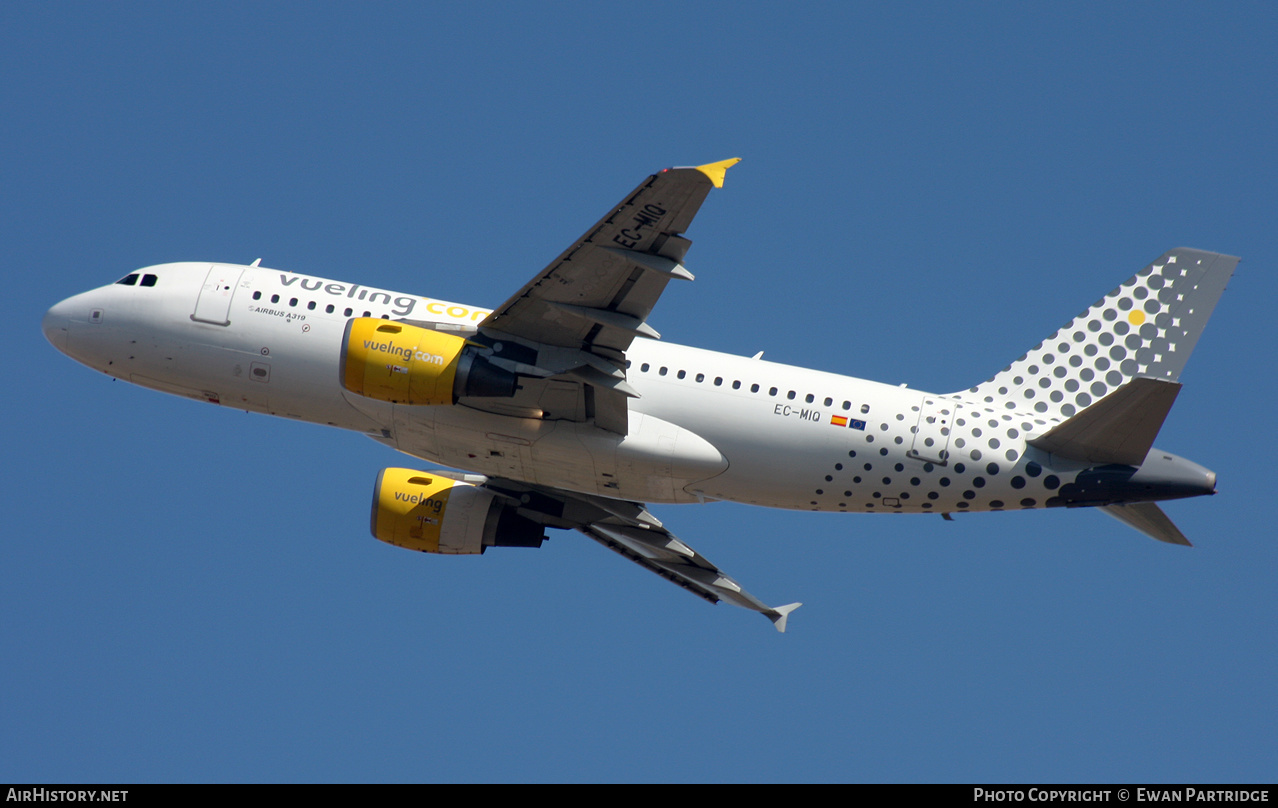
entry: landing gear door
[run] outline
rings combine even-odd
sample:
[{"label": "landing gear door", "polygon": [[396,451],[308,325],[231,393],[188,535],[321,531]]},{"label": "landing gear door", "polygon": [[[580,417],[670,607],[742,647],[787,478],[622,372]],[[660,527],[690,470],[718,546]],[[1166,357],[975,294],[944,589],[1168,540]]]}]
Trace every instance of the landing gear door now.
[{"label": "landing gear door", "polygon": [[209,270],[195,306],[195,310],[191,317],[192,320],[223,326],[229,325],[229,312],[234,292],[244,267],[220,265],[212,265]]},{"label": "landing gear door", "polygon": [[945,466],[948,461],[948,446],[954,422],[959,406],[957,401],[928,396],[924,396],[919,408],[919,416],[914,433],[913,445],[910,451],[910,455],[919,459]]}]

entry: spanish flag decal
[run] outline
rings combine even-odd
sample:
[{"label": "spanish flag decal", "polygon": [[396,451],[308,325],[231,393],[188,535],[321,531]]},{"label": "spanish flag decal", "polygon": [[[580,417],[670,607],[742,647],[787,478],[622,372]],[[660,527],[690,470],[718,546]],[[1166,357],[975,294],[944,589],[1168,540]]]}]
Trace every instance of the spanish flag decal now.
[{"label": "spanish flag decal", "polygon": [[845,416],[837,415],[831,415],[831,424],[840,427],[846,427],[849,419]]}]

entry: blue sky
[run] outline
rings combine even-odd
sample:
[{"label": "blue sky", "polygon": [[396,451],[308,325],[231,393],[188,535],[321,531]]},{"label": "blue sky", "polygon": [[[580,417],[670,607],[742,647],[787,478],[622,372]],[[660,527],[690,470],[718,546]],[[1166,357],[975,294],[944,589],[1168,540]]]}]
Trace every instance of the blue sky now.
[{"label": "blue sky", "polygon": [[[180,4],[8,2],[0,6],[0,248],[11,305],[0,331],[14,352],[3,405],[9,426],[0,602],[0,781],[1271,781],[1278,766],[1273,490],[1275,156],[1278,8],[1269,3],[689,4]],[[404,552],[369,537],[366,510],[376,472],[404,458],[356,434],[207,406],[113,382],[56,353],[38,330],[47,306],[141,266],[177,260],[250,262],[484,306],[499,304],[653,170],[742,156],[691,227],[693,284],[671,286],[651,320],[664,339],[943,392],[985,379],[1168,248],[1182,244],[1244,257],[1189,365],[1158,445],[1218,471],[1220,495],[1165,506],[1196,548],[1162,546],[1093,511],[893,517],[778,512],[724,504],[656,509],[674,530],[767,602],[805,601],[783,636],[745,610],[709,606],[576,535],[556,532],[542,549],[451,559]]]}]

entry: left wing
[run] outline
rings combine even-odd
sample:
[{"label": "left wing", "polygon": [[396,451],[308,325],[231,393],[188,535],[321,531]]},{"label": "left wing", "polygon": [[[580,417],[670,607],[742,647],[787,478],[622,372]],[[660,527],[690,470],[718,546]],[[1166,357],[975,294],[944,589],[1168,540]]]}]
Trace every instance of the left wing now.
[{"label": "left wing", "polygon": [[[660,338],[645,321],[671,278],[693,279],[681,263],[691,243],[683,234],[713,186],[721,188],[726,170],[740,160],[736,158],[692,168],[670,168],[651,176],[524,287],[480,322],[475,340],[493,348],[492,362],[531,379],[513,402],[465,401],[466,405],[513,414],[550,413],[544,417],[592,420],[599,426],[622,435],[627,431],[627,399],[638,394],[625,383],[625,353],[636,336]],[[580,395],[566,403],[564,383]],[[537,378],[556,381],[558,385],[536,384]]]},{"label": "left wing", "polygon": [[[625,436],[628,425],[628,398],[639,395],[626,382],[625,354],[635,337],[660,338],[645,321],[671,278],[693,279],[681,263],[691,243],[683,235],[712,187],[722,187],[726,170],[740,160],[736,158],[693,168],[671,168],[651,176],[550,265],[480,323],[471,341],[489,348],[488,361],[520,377],[515,398],[461,398],[459,404],[502,414],[593,422],[600,427]],[[748,593],[737,582],[670,532],[642,504],[479,475],[436,470],[430,474],[460,480],[490,490],[522,517],[548,527],[577,530],[628,559],[712,603],[724,600],[767,616],[782,633],[797,602],[772,608]]]},{"label": "left wing", "polygon": [[628,559],[712,603],[723,600],[767,616],[781,633],[785,631],[789,613],[798,608],[801,602],[771,608],[748,593],[739,584],[669,531],[640,503],[609,499],[528,484],[506,479],[436,470],[429,473],[481,485],[514,506],[519,515],[548,527],[577,530]]}]

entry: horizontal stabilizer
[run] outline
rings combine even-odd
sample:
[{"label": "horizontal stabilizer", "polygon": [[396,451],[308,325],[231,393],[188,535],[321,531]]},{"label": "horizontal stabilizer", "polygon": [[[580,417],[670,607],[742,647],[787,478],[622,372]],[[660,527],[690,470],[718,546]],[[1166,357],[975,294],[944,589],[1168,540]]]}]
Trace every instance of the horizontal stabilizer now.
[{"label": "horizontal stabilizer", "polygon": [[1069,459],[1098,463],[1114,463],[1137,466],[1142,464],[1181,388],[1179,383],[1138,376],[1105,397],[1041,435],[1030,439],[1027,443],[1041,450]]},{"label": "horizontal stabilizer", "polygon": [[1116,504],[1100,507],[1104,512],[1154,539],[1168,543],[1186,546],[1192,546],[1186,537],[1155,503]]}]

